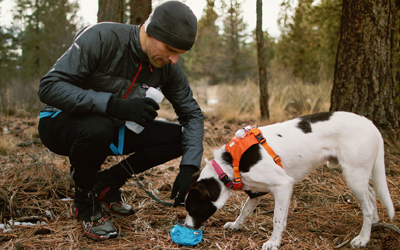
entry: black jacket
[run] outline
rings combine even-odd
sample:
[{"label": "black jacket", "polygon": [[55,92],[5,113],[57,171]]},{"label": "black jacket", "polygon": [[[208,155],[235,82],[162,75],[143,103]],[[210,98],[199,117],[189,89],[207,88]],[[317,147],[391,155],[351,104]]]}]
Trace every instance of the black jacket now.
[{"label": "black jacket", "polygon": [[41,101],[47,104],[41,111],[60,111],[74,113],[95,113],[106,115],[107,103],[112,95],[123,99],[142,63],[142,68],[127,98],[144,97],[148,87],[159,87],[166,98],[172,105],[183,128],[183,154],[181,164],[200,166],[203,149],[202,143],[204,134],[203,115],[199,106],[195,99],[187,80],[179,64],[169,64],[159,68],[151,67],[148,59],[142,50],[139,39],[139,26],[125,24],[104,22],[89,26],[78,32],[71,47],[61,56],[50,70],[41,80],[38,93]]}]

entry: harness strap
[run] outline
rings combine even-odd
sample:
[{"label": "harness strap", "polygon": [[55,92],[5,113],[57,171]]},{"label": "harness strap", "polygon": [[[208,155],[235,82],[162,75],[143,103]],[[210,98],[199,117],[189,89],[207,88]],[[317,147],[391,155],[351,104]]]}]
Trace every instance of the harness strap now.
[{"label": "harness strap", "polygon": [[239,169],[239,167],[240,166],[236,165],[234,167],[233,165],[234,174],[233,185],[233,189],[236,190],[242,190],[243,185]]},{"label": "harness strap", "polygon": [[274,162],[282,168],[283,168],[282,163],[281,165],[281,160],[280,158],[266,142],[266,140],[263,136],[261,132],[258,128],[254,127],[251,130],[250,128],[250,132],[253,133],[261,145],[265,148],[269,155],[273,158]]}]

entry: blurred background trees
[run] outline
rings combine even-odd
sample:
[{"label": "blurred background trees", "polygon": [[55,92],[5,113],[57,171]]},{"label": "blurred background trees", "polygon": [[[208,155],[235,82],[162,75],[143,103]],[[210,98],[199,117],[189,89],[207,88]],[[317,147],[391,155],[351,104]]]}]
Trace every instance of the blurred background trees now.
[{"label": "blurred background trees", "polygon": [[56,59],[62,55],[70,45],[77,30],[77,22],[76,13],[79,7],[76,3],[66,0],[15,0],[16,6],[12,23],[4,27],[0,27],[1,40],[0,47],[0,70],[1,74],[0,81],[0,107],[3,112],[15,112],[15,108],[25,108],[29,111],[38,109],[43,105],[38,101],[37,92],[38,85],[40,79],[51,67],[55,63]]},{"label": "blurred background trees", "polygon": [[[314,0],[300,0],[294,9],[292,1],[286,1],[282,3],[283,10],[279,21],[282,34],[276,48],[277,61],[285,67],[290,69],[294,76],[298,77],[307,82],[314,84],[318,83],[322,79],[332,80],[334,68],[335,59],[340,32],[340,21],[342,2],[344,0],[321,0],[319,5],[313,4]],[[290,13],[294,13],[292,17],[288,16]]]},{"label": "blurred background trees", "polygon": [[[266,69],[268,82],[273,90],[278,83],[282,88],[280,93],[270,93],[269,106],[293,116],[313,112],[330,110],[322,102],[325,97],[312,97],[304,91],[310,86],[324,86],[325,92],[330,95],[333,84],[336,59],[341,30],[342,4],[348,0],[282,0],[281,9],[278,21],[281,33],[280,37],[272,37],[263,30],[263,47],[266,58]],[[33,112],[37,112],[42,105],[38,100],[36,92],[40,79],[58,58],[70,45],[76,32],[83,27],[82,22],[75,16],[79,7],[75,0],[13,0],[18,4],[14,13],[13,22],[0,27],[0,99],[0,111],[4,113],[13,112],[22,106]],[[246,94],[248,83],[258,85],[258,74],[256,30],[249,31],[243,19],[242,7],[245,0],[207,0],[207,4],[199,18],[197,41],[192,50],[180,57],[180,62],[192,86],[200,89],[194,94],[201,95],[201,88],[205,94],[214,86],[231,86],[240,85]],[[98,20],[138,24],[143,23],[151,11],[152,6],[159,4],[160,0],[121,0],[115,1],[99,0]],[[396,109],[400,108],[399,90],[400,74],[400,23],[399,14],[400,1],[391,0],[391,12],[393,16],[390,38],[390,66],[393,70],[393,87]],[[275,108],[285,93],[285,87],[296,89],[299,82],[304,89],[281,104],[283,108]],[[247,111],[252,110],[259,116],[259,104],[249,109],[240,109]],[[206,103],[208,97],[198,98]]]}]

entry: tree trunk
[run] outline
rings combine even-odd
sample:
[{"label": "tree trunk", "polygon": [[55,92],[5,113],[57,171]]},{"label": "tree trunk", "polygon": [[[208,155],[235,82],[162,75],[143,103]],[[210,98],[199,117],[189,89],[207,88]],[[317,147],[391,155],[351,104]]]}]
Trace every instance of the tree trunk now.
[{"label": "tree trunk", "polygon": [[395,95],[396,97],[395,102],[397,109],[398,113],[400,110],[400,12],[399,14],[400,6],[400,0],[396,0],[395,3],[394,23],[392,31],[392,44],[391,42],[392,50],[392,67],[394,79],[394,83]]},{"label": "tree trunk", "polygon": [[130,23],[136,25],[142,24],[146,21],[150,14],[152,10],[152,1],[150,0],[130,0],[131,15],[130,19]]},{"label": "tree trunk", "polygon": [[256,31],[257,48],[257,52],[259,71],[259,78],[260,100],[260,111],[261,119],[268,119],[270,118],[268,102],[269,98],[268,91],[268,85],[266,68],[267,66],[265,53],[264,48],[264,36],[262,28],[262,0],[257,0],[256,7],[257,16]]},{"label": "tree trunk", "polygon": [[124,23],[124,0],[99,0],[98,21],[98,22],[102,22],[106,21],[113,22]]},{"label": "tree trunk", "polygon": [[391,30],[394,20],[394,2],[391,0],[378,0],[374,1],[356,0],[343,0],[341,24],[341,31],[335,67],[333,88],[331,94],[331,111],[339,110],[350,111],[365,116],[374,122],[381,132],[386,132],[393,136],[396,135],[399,128],[398,115],[394,101],[394,86],[392,77],[391,60]]}]

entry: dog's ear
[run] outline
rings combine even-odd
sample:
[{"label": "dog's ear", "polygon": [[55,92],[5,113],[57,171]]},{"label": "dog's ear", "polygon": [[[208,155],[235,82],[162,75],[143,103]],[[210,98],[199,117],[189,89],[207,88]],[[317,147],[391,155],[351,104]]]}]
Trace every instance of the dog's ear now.
[{"label": "dog's ear", "polygon": [[191,182],[191,184],[195,183],[198,179],[201,171],[200,170],[198,171],[192,175]]},{"label": "dog's ear", "polygon": [[202,200],[206,199],[210,196],[208,191],[206,187],[201,183],[196,183],[198,184],[193,186],[188,190],[189,194],[190,194],[196,197],[198,197],[198,200]]}]

